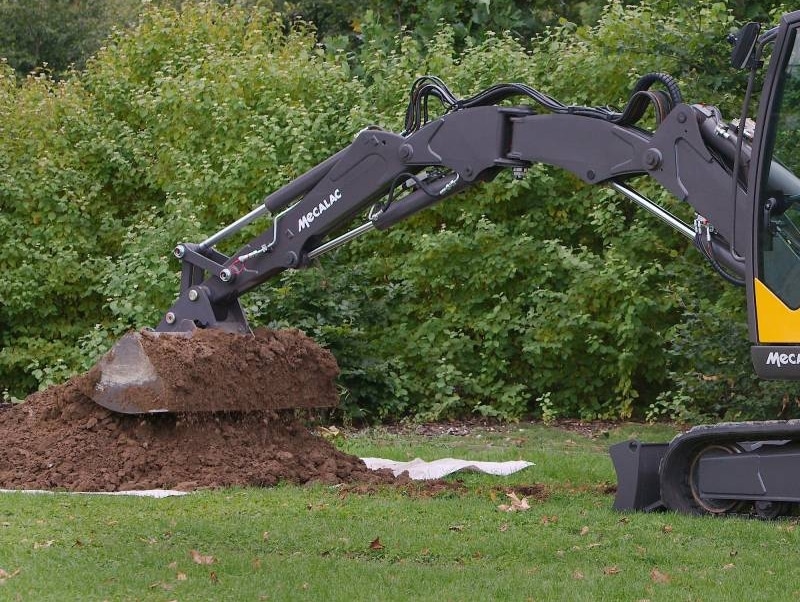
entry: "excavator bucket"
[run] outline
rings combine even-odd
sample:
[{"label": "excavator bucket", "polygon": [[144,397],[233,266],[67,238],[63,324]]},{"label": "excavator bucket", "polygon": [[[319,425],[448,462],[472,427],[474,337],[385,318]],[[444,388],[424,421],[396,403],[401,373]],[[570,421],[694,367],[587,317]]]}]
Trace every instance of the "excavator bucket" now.
[{"label": "excavator bucket", "polygon": [[95,402],[113,411],[126,414],[277,410],[295,408],[330,407],[338,405],[337,377],[338,367],[331,353],[297,330],[275,330],[259,329],[251,334],[235,334],[213,329],[200,329],[190,332],[166,333],[148,331],[137,331],[126,334],[85,374],[81,386],[82,391]]}]

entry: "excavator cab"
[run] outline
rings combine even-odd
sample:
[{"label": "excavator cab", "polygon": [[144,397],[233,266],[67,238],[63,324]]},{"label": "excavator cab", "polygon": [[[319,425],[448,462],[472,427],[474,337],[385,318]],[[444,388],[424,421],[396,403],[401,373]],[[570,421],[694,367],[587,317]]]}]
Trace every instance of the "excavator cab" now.
[{"label": "excavator cab", "polygon": [[748,191],[753,199],[753,250],[748,268],[747,287],[751,338],[756,344],[752,349],[752,357],[756,373],[764,379],[800,379],[800,34],[800,12],[785,16],[780,27],[763,34],[761,44],[776,42],[762,94],[753,149]]}]

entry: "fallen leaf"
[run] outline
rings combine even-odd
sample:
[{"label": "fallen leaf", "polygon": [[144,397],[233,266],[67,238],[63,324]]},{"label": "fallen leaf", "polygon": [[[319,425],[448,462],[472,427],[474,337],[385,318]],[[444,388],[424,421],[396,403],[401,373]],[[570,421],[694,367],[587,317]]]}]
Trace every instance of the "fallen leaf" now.
[{"label": "fallen leaf", "polygon": [[262,562],[260,558],[256,557],[251,560],[251,565],[253,569],[259,569],[261,568]]},{"label": "fallen leaf", "polygon": [[218,583],[219,580],[217,575],[216,572],[212,571],[209,576],[210,580],[214,583]]},{"label": "fallen leaf", "polygon": [[334,426],[326,427],[320,425],[317,429],[317,433],[325,439],[328,440],[334,440],[343,436],[340,430]]},{"label": "fallen leaf", "polygon": [[729,570],[735,567],[735,564],[733,563],[728,563],[721,567],[725,570]]},{"label": "fallen leaf", "polygon": [[670,582],[670,576],[666,573],[661,572],[658,568],[653,568],[650,573],[651,580],[655,583],[665,584]]},{"label": "fallen leaf", "polygon": [[448,527],[450,531],[453,531],[460,532],[464,530],[464,525],[462,524],[453,524]]},{"label": "fallen leaf", "polygon": [[621,572],[618,566],[614,565],[612,566],[606,567],[603,569],[603,573],[607,575],[615,575],[620,573]]},{"label": "fallen leaf", "polygon": [[1,568],[0,569],[0,585],[4,584],[6,580],[14,577],[20,573],[21,568],[16,568],[13,572],[9,572]]},{"label": "fallen leaf", "polygon": [[583,536],[584,536],[588,534],[590,530],[588,526],[584,526],[581,528],[580,535]]},{"label": "fallen leaf", "polygon": [[575,570],[572,575],[573,579],[577,580],[581,580],[585,577],[583,573],[581,571]]},{"label": "fallen leaf", "polygon": [[179,571],[176,575],[176,580],[179,581],[186,581],[188,578],[187,574],[180,572]]},{"label": "fallen leaf", "polygon": [[169,569],[176,569],[178,565],[177,561],[172,561],[168,566]]},{"label": "fallen leaf", "polygon": [[48,548],[52,546],[55,542],[55,540],[46,540],[48,541],[40,542],[35,542],[33,548],[36,549]]},{"label": "fallen leaf", "polygon": [[371,541],[369,545],[369,548],[373,550],[380,550],[384,549],[384,545],[383,545],[378,537]]},{"label": "fallen leaf", "polygon": [[662,530],[663,533],[670,533],[673,531],[673,527],[672,526],[667,524],[668,525],[663,525],[661,530]]},{"label": "fallen leaf", "polygon": [[511,512],[522,511],[531,509],[526,497],[520,499],[514,492],[510,492],[505,495],[511,500],[511,504],[502,504],[498,506],[498,509],[505,512]]},{"label": "fallen leaf", "polygon": [[192,549],[189,553],[192,559],[196,564],[207,565],[213,564],[215,562],[215,558],[210,555],[202,555],[199,551]]},{"label": "fallen leaf", "polygon": [[264,531],[262,534],[262,540],[264,541],[268,541],[270,536],[270,532],[268,531]]},{"label": "fallen leaf", "polygon": [[505,532],[507,531],[509,527],[508,523],[504,523],[499,527],[499,531],[501,532]]}]

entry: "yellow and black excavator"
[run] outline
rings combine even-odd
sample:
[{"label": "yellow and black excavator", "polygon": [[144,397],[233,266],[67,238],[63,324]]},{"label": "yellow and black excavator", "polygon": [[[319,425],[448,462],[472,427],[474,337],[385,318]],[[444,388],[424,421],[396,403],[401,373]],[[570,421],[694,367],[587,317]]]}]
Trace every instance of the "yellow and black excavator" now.
[{"label": "yellow and black excavator", "polygon": [[[288,269],[307,268],[315,258],[368,232],[386,230],[394,224],[477,183],[491,180],[504,169],[520,176],[535,162],[565,168],[588,184],[609,186],[694,241],[717,273],[746,290],[753,364],[758,375],[768,379],[800,379],[800,11],[784,15],[778,26],[767,30],[752,22],[731,36],[733,66],[750,72],[741,115],[727,121],[715,106],[685,103],[675,79],[664,73],[651,73],[639,79],[624,110],[566,105],[525,84],[500,83],[465,99],[456,98],[437,77],[422,77],[412,86],[403,133],[372,127],[362,130],[348,146],[267,197],[255,209],[200,243],[178,243],[173,253],[182,263],[180,295],[150,336],[178,335],[191,338],[196,329],[219,329],[235,333],[250,333],[239,296]],[[767,519],[791,512],[800,500],[800,421],[769,421],[698,426],[661,445],[628,441],[610,449],[619,480],[615,509],[628,510],[672,509],[680,512],[722,514],[748,512]],[[162,378],[149,360],[139,332],[122,338],[98,365],[99,374],[91,397],[99,404],[118,412],[187,411],[186,405],[172,407]],[[650,176],[696,212],[689,224],[630,187],[634,176]],[[269,219],[264,230],[229,257],[215,246],[259,219]],[[756,80],[764,69],[769,55],[755,121],[748,117]],[[428,104],[433,97],[444,106],[441,116],[429,119]],[[637,124],[652,106],[656,125],[652,130]],[[346,230],[361,215],[361,225]],[[506,101],[521,98],[519,106]]]}]

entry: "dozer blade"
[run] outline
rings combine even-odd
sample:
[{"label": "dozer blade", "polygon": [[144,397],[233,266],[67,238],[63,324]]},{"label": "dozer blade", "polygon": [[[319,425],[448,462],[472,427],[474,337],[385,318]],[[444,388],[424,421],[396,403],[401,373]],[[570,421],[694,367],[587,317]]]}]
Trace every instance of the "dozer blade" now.
[{"label": "dozer blade", "polygon": [[189,332],[168,333],[139,331],[126,334],[87,373],[81,387],[84,393],[94,401],[112,411],[127,414],[273,410],[293,408],[329,407],[338,405],[336,382],[338,367],[331,353],[297,330],[276,330],[258,329],[255,333],[244,335],[209,329]]}]

